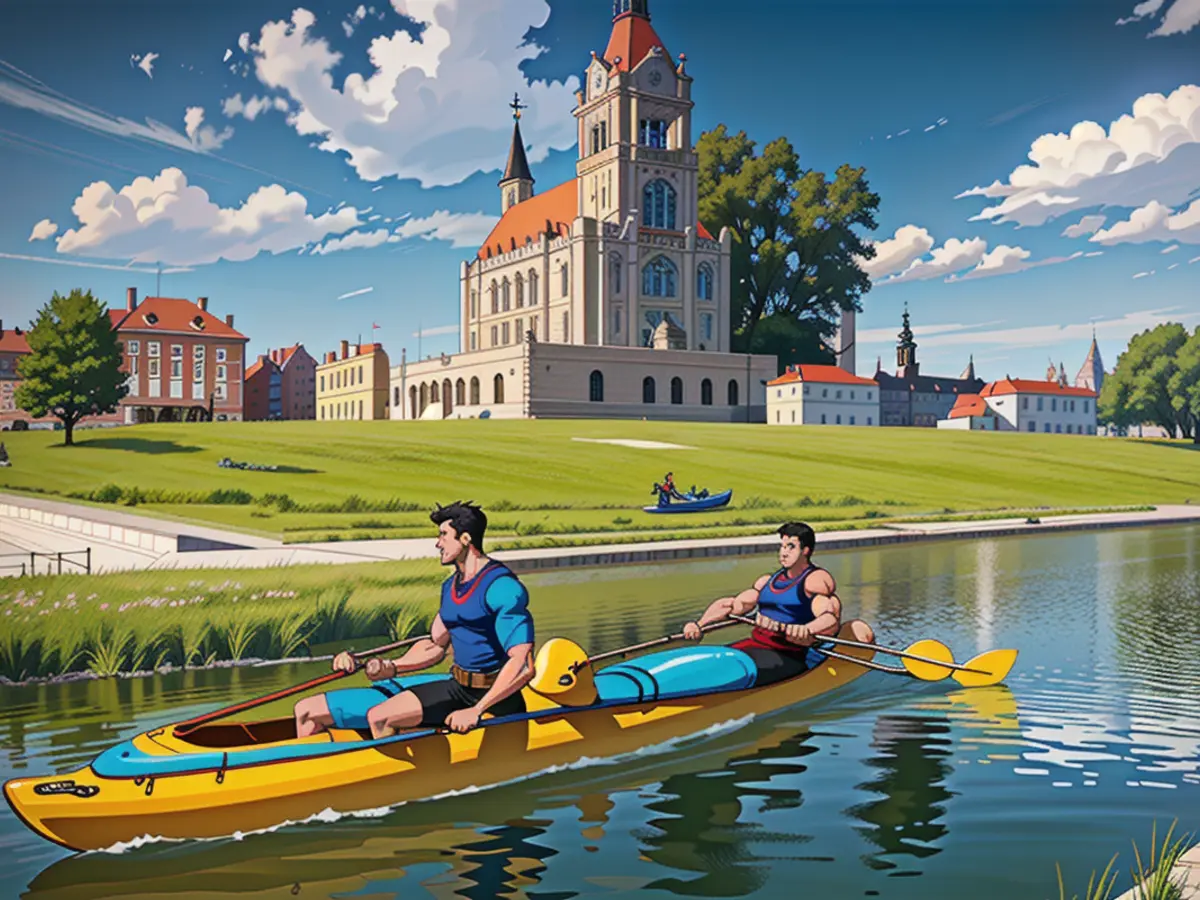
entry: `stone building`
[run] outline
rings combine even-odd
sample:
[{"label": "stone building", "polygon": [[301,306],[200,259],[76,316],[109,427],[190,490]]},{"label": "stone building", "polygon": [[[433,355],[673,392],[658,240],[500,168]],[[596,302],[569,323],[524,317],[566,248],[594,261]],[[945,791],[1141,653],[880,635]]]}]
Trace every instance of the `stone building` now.
[{"label": "stone building", "polygon": [[340,341],[340,351],[327,352],[324,362],[316,367],[316,396],[317,418],[321,420],[380,420],[389,418],[390,406],[388,401],[390,369],[389,357],[380,343],[350,345],[348,341]]}]

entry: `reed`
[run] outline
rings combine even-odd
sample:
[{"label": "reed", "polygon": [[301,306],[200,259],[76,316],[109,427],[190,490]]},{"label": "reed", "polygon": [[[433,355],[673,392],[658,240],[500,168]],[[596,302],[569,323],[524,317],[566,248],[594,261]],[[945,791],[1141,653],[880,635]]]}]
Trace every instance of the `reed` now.
[{"label": "reed", "polygon": [[1136,867],[1136,871],[1130,870],[1134,882],[1134,900],[1181,900],[1184,878],[1173,872],[1174,867],[1193,844],[1193,836],[1188,834],[1171,841],[1178,820],[1174,820],[1168,830],[1160,848],[1156,840],[1156,821],[1152,826],[1150,853],[1147,865],[1143,866],[1141,855],[1135,842],[1133,846]]}]

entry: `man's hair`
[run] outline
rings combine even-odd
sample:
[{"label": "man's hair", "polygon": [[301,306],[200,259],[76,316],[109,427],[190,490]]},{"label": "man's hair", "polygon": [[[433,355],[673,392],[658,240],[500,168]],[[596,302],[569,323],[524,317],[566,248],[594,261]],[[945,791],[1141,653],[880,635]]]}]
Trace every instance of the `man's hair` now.
[{"label": "man's hair", "polygon": [[436,509],[430,513],[430,519],[436,525],[449,521],[454,529],[457,537],[465,533],[470,535],[472,545],[482,552],[487,520],[485,513],[471,501],[456,501],[446,506],[438,505]]},{"label": "man's hair", "polygon": [[815,547],[815,534],[812,528],[804,522],[790,522],[781,526],[777,533],[781,536],[798,538],[801,548],[809,550],[810,556]]}]

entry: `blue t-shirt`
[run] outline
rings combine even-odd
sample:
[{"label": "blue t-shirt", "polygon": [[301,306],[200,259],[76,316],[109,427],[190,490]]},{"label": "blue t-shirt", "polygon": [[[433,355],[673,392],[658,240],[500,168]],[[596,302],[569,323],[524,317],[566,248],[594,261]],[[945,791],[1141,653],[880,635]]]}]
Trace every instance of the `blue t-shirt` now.
[{"label": "blue t-shirt", "polygon": [[449,633],[455,663],[464,670],[475,672],[492,672],[502,667],[508,659],[508,651],[521,643],[534,643],[534,632],[532,618],[528,610],[528,593],[516,576],[502,564],[491,561],[470,581],[464,584],[459,583],[456,575],[445,580],[439,614]]}]

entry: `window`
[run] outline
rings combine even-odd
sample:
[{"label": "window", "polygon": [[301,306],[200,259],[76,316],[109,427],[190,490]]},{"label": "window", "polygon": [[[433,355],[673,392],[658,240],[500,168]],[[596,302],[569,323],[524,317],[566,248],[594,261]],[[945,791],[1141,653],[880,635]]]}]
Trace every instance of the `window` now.
[{"label": "window", "polygon": [[647,376],[643,380],[642,392],[643,396],[643,403],[648,404],[652,404],[656,402],[656,387],[653,377]]},{"label": "window", "polygon": [[477,337],[476,332],[472,331],[470,334],[470,349],[473,351],[477,349]]},{"label": "window", "polygon": [[489,288],[491,307],[491,313],[495,314],[499,312],[499,300],[498,287],[497,282],[493,280]]},{"label": "window", "polygon": [[610,255],[609,266],[609,276],[611,284],[611,292],[616,295],[621,294],[622,268],[622,263],[621,258],[618,254],[614,253]]},{"label": "window", "polygon": [[198,361],[193,363],[193,381],[198,382],[202,381],[204,376],[204,365],[203,361]]},{"label": "window", "polygon": [[712,383],[710,379],[706,378],[701,381],[701,405],[711,406],[713,403],[713,398]]},{"label": "window", "polygon": [[525,303],[525,297],[524,280],[522,276],[518,273],[514,278],[516,289],[516,307],[519,309],[524,307]]},{"label": "window", "polygon": [[151,357],[160,357],[160,343],[156,341],[148,342],[148,355]]},{"label": "window", "polygon": [[494,324],[491,328],[491,346],[494,347],[498,345],[498,327]]},{"label": "window", "polygon": [[470,299],[469,314],[471,318],[475,318],[477,316],[478,304],[477,290],[471,290],[470,295]]},{"label": "window", "polygon": [[1022,410],[1028,410],[1029,404],[1029,397],[1022,397]]},{"label": "window", "polygon": [[562,314],[562,323],[563,343],[570,343],[570,331],[569,324],[570,326],[569,312],[565,311]]},{"label": "window", "polygon": [[561,283],[561,296],[566,297],[569,295],[569,290],[570,286],[569,281],[569,269],[566,263],[563,263],[560,273]]},{"label": "window", "polygon": [[727,386],[727,402],[729,406],[736,406],[739,404],[738,391],[738,382],[734,379],[730,379]]},{"label": "window", "polygon": [[850,392],[850,400],[854,400],[855,398],[855,393],[852,389]]},{"label": "window", "polygon": [[227,367],[223,364],[218,364],[216,367],[216,380],[219,382],[225,382],[227,379]]},{"label": "window", "polygon": [[505,403],[504,396],[504,382],[503,375],[499,373],[495,375],[493,383],[494,397],[494,403],[501,404]]},{"label": "window", "polygon": [[140,352],[140,341],[132,340],[127,343],[127,353],[132,356],[137,356]]},{"label": "window", "polygon": [[821,424],[827,424],[827,417],[825,413],[822,413],[821,418]]},{"label": "window", "polygon": [[358,402],[358,418],[361,420],[363,417],[363,400],[360,399]]},{"label": "window", "polygon": [[1088,414],[1089,410],[1089,401],[1084,399],[1083,404],[1083,412]]},{"label": "window", "polygon": [[471,405],[480,405],[480,383],[478,377],[472,377],[471,379],[469,388],[470,392],[470,401]]},{"label": "window", "polygon": [[461,377],[456,381],[455,390],[455,406],[462,406],[466,404],[466,383]]},{"label": "window", "polygon": [[1045,423],[1044,422],[1044,427],[1043,429],[1044,433],[1050,433],[1051,431],[1051,425],[1049,422]]},{"label": "window", "polygon": [[137,376],[139,373],[139,360],[136,356],[130,360],[131,369],[130,367],[130,374],[133,376]]},{"label": "window", "polygon": [[872,400],[872,392],[868,390],[867,395],[867,399],[868,401]]},{"label": "window", "polygon": [[400,390],[398,386],[393,387],[393,407],[399,407],[401,402],[400,395]]},{"label": "window", "polygon": [[1055,433],[1057,433],[1061,434],[1062,432],[1062,427],[1061,423],[1055,425]]},{"label": "window", "polygon": [[538,332],[539,324],[539,316],[533,316],[531,320],[531,330],[535,333],[535,337]]},{"label": "window", "polygon": [[803,387],[803,394],[807,396],[810,392],[810,385],[806,384]]},{"label": "window", "polygon": [[781,418],[781,412],[777,410],[776,413],[776,422],[779,423]]},{"label": "window", "polygon": [[536,306],[539,301],[538,292],[538,276],[536,271],[531,269],[528,274],[529,294],[529,306]]},{"label": "window", "polygon": [[676,297],[676,281],[677,271],[674,263],[665,257],[660,255],[651,260],[643,269],[643,294],[656,297]]},{"label": "window", "polygon": [[505,321],[502,325],[502,342],[506,347],[510,341],[510,323]]},{"label": "window", "polygon": [[1037,399],[1037,411],[1043,411],[1044,398],[1039,396]]},{"label": "window", "polygon": [[668,149],[668,144],[667,136],[668,132],[666,121],[654,119],[641,119],[639,133],[639,144],[653,149]]},{"label": "window", "polygon": [[179,359],[171,359],[171,379],[182,379],[182,374],[183,362],[181,358]]},{"label": "window", "polygon": [[1057,398],[1051,398],[1051,411],[1057,411]]},{"label": "window", "polygon": [[1027,423],[1027,432],[1036,432],[1036,422],[1032,420]]},{"label": "window", "polygon": [[223,363],[227,361],[227,348],[216,348],[216,362]]},{"label": "window", "polygon": [[604,381],[602,372],[598,370],[593,370],[590,375],[589,382],[589,398],[590,402],[602,402],[604,399]]},{"label": "window", "polygon": [[524,319],[520,318],[516,319],[515,332],[516,342],[521,343],[524,339]]},{"label": "window", "polygon": [[867,425],[870,426],[873,424],[872,419],[873,418],[869,416],[867,419]]},{"label": "window", "polygon": [[361,385],[364,381],[364,368],[361,364],[358,368],[358,379],[357,383]]},{"label": "window", "polygon": [[702,313],[700,316],[700,332],[701,338],[705,341],[713,341],[713,325],[714,317],[712,313]]},{"label": "window", "polygon": [[713,272],[711,266],[707,263],[703,263],[698,267],[697,278],[697,298],[703,301],[711,301],[713,298]]},{"label": "window", "polygon": [[676,229],[676,192],[669,183],[661,179],[657,179],[648,183],[643,190],[643,227],[674,231]]},{"label": "window", "polygon": [[148,377],[155,379],[160,378],[160,368],[161,360],[154,358],[148,359],[149,366],[148,373]]},{"label": "window", "polygon": [[670,385],[671,395],[671,403],[675,405],[679,405],[683,403],[683,386],[681,378],[677,376],[672,378]]},{"label": "window", "polygon": [[841,420],[842,418],[840,414],[836,414],[836,424],[838,425],[842,424]]},{"label": "window", "polygon": [[226,384],[220,383],[215,385],[214,394],[214,399],[218,401],[223,401],[227,399]]},{"label": "window", "polygon": [[795,422],[795,412],[794,408],[791,412],[791,423],[794,424]]},{"label": "window", "polygon": [[828,389],[823,387],[822,392],[822,398],[828,398]]},{"label": "window", "polygon": [[205,347],[202,345],[195,345],[193,348],[193,359],[197,361],[203,361],[205,358]]},{"label": "window", "polygon": [[849,416],[849,424],[851,425],[855,425],[855,417],[856,416],[853,415]]},{"label": "window", "polygon": [[1073,414],[1076,410],[1076,401],[1071,399],[1070,404],[1070,410]]},{"label": "window", "polygon": [[838,389],[840,390],[836,390],[836,394],[835,399],[840,400],[842,399],[842,390]]},{"label": "window", "polygon": [[511,307],[511,283],[506,277],[501,284],[501,307],[502,311],[509,311]]}]

